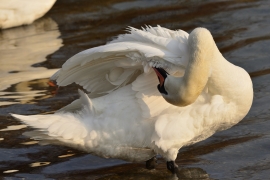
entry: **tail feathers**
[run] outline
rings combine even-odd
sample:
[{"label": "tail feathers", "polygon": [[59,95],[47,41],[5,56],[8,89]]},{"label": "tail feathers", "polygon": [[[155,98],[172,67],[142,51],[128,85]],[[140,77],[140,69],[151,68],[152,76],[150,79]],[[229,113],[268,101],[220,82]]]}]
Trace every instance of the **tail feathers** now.
[{"label": "tail feathers", "polygon": [[[34,115],[26,116],[14,114],[11,114],[13,117],[19,120],[25,124],[29,126],[38,129],[26,134],[28,136],[34,139],[39,140],[59,141],[61,142],[75,144],[79,144],[83,145],[86,138],[88,134],[88,130],[86,128],[88,124],[84,124],[90,122],[84,121],[85,118],[80,115],[82,113],[58,112],[58,113],[47,115]],[[88,112],[89,115],[94,115],[96,111],[92,102],[87,95],[83,91],[79,90],[80,98],[79,100],[75,101],[73,107],[78,108],[80,105],[81,110],[83,106],[83,110]]]},{"label": "tail feathers", "polygon": [[46,117],[43,115],[39,115],[27,116],[15,114],[12,114],[10,115],[17,119],[30,126],[37,128],[44,129],[42,128],[47,128],[49,126],[49,122],[48,121],[44,122],[46,121],[43,122],[43,119]]},{"label": "tail feathers", "polygon": [[88,132],[83,123],[76,118],[74,114],[68,113],[64,114],[58,113],[60,114],[44,115],[36,115],[26,116],[14,114],[10,114],[15,118],[32,127],[38,129],[36,130],[25,133],[25,135],[33,139],[47,141],[51,141],[48,143],[57,142],[55,144],[63,144],[74,147],[78,148],[77,146],[84,147],[84,141],[88,133]]},{"label": "tail feathers", "polygon": [[32,131],[24,132],[23,135],[31,138],[37,140],[41,141],[46,139],[47,140],[53,140],[53,137],[48,136],[46,132],[47,131],[38,130],[34,130]]},{"label": "tail feathers", "polygon": [[84,143],[80,142],[79,141],[75,142],[71,139],[56,138],[56,137],[49,136],[47,132],[45,131],[38,130],[34,130],[32,131],[24,132],[23,135],[35,140],[38,140],[40,145],[51,145],[49,144],[60,145],[67,146],[84,151],[87,151],[85,146]]}]

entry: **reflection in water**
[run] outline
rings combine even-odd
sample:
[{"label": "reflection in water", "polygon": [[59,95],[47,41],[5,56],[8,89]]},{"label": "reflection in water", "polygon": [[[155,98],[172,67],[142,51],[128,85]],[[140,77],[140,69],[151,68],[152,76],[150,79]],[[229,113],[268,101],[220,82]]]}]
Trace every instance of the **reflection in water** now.
[{"label": "reflection in water", "polygon": [[7,128],[1,129],[0,130],[1,131],[7,131],[18,130],[28,127],[25,125],[13,125],[9,126]]},{"label": "reflection in water", "polygon": [[18,172],[20,170],[6,170],[8,171],[3,171],[3,173],[9,173]]},{"label": "reflection in water", "polygon": [[[2,99],[4,100],[0,102],[0,106],[6,105],[17,104],[24,104],[35,98],[35,97],[44,96],[45,90],[33,90],[35,91],[23,92],[25,91],[19,92],[14,92],[16,93],[10,92],[0,92],[0,99]],[[10,101],[7,101],[8,100]],[[15,100],[17,101],[14,101]]]},{"label": "reflection in water", "polygon": [[49,162],[34,162],[36,163],[32,163],[28,166],[32,167],[36,167],[48,165],[51,163]]},{"label": "reflection in water", "polygon": [[[14,92],[10,92],[4,91],[5,92],[0,92],[0,99],[1,99],[5,100],[0,102],[0,106],[3,105],[8,105],[21,103],[20,104],[30,103],[29,102],[34,99],[38,100],[47,98],[51,96],[52,95],[45,95],[47,91],[48,90],[32,90],[31,86],[37,86],[42,89],[46,89],[49,87],[48,83],[48,79],[38,79],[38,80],[19,82],[19,83],[12,86],[12,88]],[[47,73],[49,77],[51,75],[50,71],[46,70],[48,71],[44,74],[45,77]],[[33,71],[35,72],[29,72],[32,74],[38,72]],[[20,74],[19,72],[18,75]]]},{"label": "reflection in water", "polygon": [[133,171],[131,171],[121,172],[116,174],[108,175],[105,176],[97,179],[102,180],[114,180],[131,179],[150,180],[157,180],[155,179],[162,180],[176,180],[181,179],[179,180],[186,179],[190,179],[210,180],[209,176],[206,171],[200,168],[183,168],[176,171],[176,174],[170,174],[172,173],[166,170],[149,170],[141,168],[138,169]]},{"label": "reflection in water", "polygon": [[2,99],[0,105],[8,105],[18,103],[23,104],[36,97],[44,95],[44,91],[31,91],[30,84],[28,81],[39,79],[38,82],[31,82],[34,83],[38,83],[42,86],[46,86],[46,80],[42,80],[42,78],[48,78],[57,70],[55,69],[49,70],[43,67],[33,67],[34,64],[45,61],[47,56],[59,49],[62,45],[62,40],[58,38],[60,35],[57,25],[51,18],[44,19],[44,18],[37,21],[32,25],[20,27],[4,30],[0,32],[0,52],[1,50],[0,59],[0,90],[4,90],[14,84],[16,84],[13,92],[0,92],[0,99]]},{"label": "reflection in water", "polygon": [[26,145],[30,145],[37,144],[39,142],[37,141],[31,141],[22,143],[19,144]]},{"label": "reflection in water", "polygon": [[57,157],[59,158],[63,158],[73,156],[76,154],[64,154],[66,155],[61,155]]},{"label": "reflection in water", "polygon": [[177,173],[177,177],[180,179],[210,179],[208,174],[207,173],[207,172],[200,168],[184,168],[180,169]]}]

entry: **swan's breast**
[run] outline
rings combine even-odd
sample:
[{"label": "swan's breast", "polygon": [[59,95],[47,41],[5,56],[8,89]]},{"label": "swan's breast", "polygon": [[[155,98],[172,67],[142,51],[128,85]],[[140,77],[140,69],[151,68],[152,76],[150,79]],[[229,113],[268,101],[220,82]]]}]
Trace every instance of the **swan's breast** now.
[{"label": "swan's breast", "polygon": [[239,67],[232,64],[224,59],[224,61],[219,62],[218,65],[214,63],[212,67],[212,71],[207,84],[208,88],[209,94],[214,95],[221,95],[225,103],[229,104],[233,104],[236,109],[235,116],[239,117],[234,119],[239,119],[239,121],[247,114],[251,106],[253,99],[253,87],[251,79],[248,73],[243,69]]}]

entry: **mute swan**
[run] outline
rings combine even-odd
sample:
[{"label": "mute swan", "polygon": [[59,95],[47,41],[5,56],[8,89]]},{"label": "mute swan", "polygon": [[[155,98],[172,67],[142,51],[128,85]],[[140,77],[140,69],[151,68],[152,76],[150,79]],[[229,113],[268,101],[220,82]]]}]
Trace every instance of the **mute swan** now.
[{"label": "mute swan", "polygon": [[227,129],[240,121],[248,112],[251,106],[253,98],[253,91],[251,79],[245,70],[228,62],[219,51],[210,32],[204,28],[197,28],[189,34],[181,30],[174,31],[159,26],[155,27],[146,27],[141,30],[130,27],[128,34],[121,35],[106,45],[86,50],[77,54],[64,63],[61,69],[52,76],[59,86],[65,86],[74,82],[84,87],[89,93],[88,95],[79,90],[80,99],[61,109],[54,114],[25,116],[12,114],[14,117],[37,130],[30,132],[27,135],[44,143],[60,144],[72,147],[107,158],[118,158],[130,161],[146,161],[158,154],[162,155],[167,161],[167,168],[174,173],[177,166],[174,162],[180,148],[204,140],[218,131]]},{"label": "mute swan", "polygon": [[56,0],[0,0],[0,29],[4,29],[22,25],[30,24],[35,20],[41,17],[52,7]]}]

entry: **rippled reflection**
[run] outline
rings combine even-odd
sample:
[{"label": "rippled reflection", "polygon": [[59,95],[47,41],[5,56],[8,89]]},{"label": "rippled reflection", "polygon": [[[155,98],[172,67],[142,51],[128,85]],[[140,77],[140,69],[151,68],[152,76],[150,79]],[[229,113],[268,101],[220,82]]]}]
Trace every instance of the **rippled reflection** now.
[{"label": "rippled reflection", "polygon": [[210,178],[206,171],[200,168],[180,168],[177,172],[176,170],[176,174],[171,174],[171,172],[164,170],[148,170],[141,168],[140,168],[133,171],[130,171],[108,175],[98,178],[100,180],[109,180],[113,179],[114,180],[131,179],[150,180],[157,180],[155,179],[162,180],[172,180],[195,179],[206,180],[210,180]]},{"label": "rippled reflection", "polygon": [[26,145],[30,145],[37,144],[39,142],[37,141],[31,141],[22,143],[19,144]]},{"label": "rippled reflection", "polygon": [[49,162],[34,162],[36,163],[32,163],[28,166],[32,167],[36,167],[48,165],[51,163]]},{"label": "rippled reflection", "polygon": [[20,170],[6,170],[8,171],[3,171],[3,173],[9,173],[18,172]]},{"label": "rippled reflection", "polygon": [[13,125],[9,126],[7,128],[1,129],[0,130],[1,131],[7,131],[18,130],[28,127],[25,125]]},{"label": "rippled reflection", "polygon": [[61,155],[57,157],[59,158],[64,158],[76,155],[74,154],[64,154],[66,155]]},{"label": "rippled reflection", "polygon": [[[0,32],[0,81],[0,90],[3,92],[0,92],[0,105],[9,105],[17,103],[23,104],[37,97],[44,96],[44,90],[32,91],[30,86],[33,84],[39,84],[39,86],[44,87],[49,86],[45,83],[49,81],[42,78],[48,78],[57,70],[55,69],[49,70],[43,67],[32,67],[36,64],[45,61],[47,56],[59,49],[62,45],[62,40],[58,38],[60,35],[57,24],[50,18],[43,18],[30,25],[4,30]],[[14,84],[16,84],[13,91],[2,91]],[[28,82],[32,80],[36,80],[36,82]]]}]

